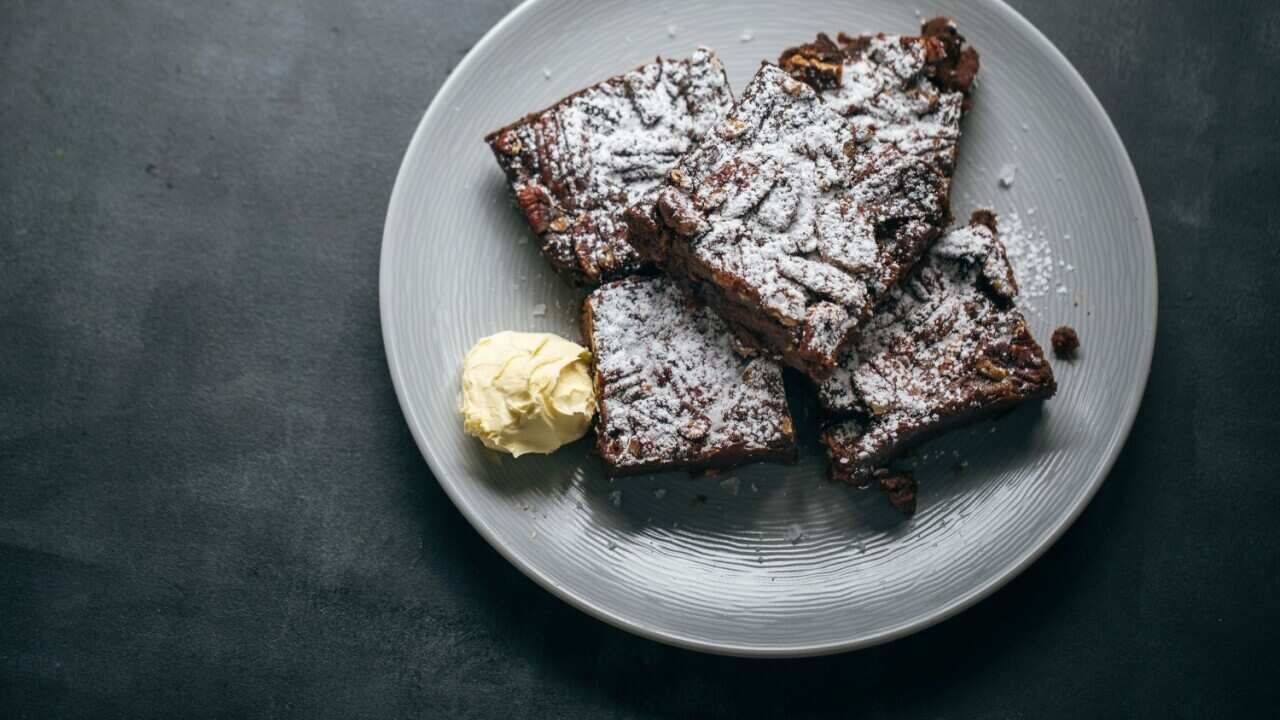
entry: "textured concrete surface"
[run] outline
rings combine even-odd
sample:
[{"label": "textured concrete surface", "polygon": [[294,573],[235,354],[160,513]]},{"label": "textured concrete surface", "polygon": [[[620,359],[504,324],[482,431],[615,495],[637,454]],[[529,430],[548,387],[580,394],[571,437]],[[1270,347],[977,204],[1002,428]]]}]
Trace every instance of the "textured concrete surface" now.
[{"label": "textured concrete surface", "polygon": [[1147,397],[1120,463],[1077,525],[1029,571],[981,605],[927,632],[877,649],[831,658],[771,663],[702,656],[633,638],[567,607],[515,571],[470,528],[432,479],[401,418],[382,357],[376,294],[381,223],[399,159],[420,116],[455,62],[509,7],[508,2],[215,2],[0,0],[0,717],[654,717],[1228,717],[1275,712],[1280,638],[1280,413],[1277,406],[1278,213],[1280,6],[1259,0],[1211,10],[1208,3],[1118,0],[1089,4],[1018,0],[1014,3],[1074,61],[1109,110],[1130,150],[1150,204],[1160,263],[1160,330]]}]

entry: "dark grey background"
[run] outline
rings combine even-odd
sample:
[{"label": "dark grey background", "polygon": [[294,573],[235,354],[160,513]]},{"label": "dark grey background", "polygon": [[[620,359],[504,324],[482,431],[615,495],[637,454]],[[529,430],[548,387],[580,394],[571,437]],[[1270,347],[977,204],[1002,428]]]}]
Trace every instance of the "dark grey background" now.
[{"label": "dark grey background", "polygon": [[833,658],[768,663],[697,655],[628,636],[562,604],[512,568],[474,532],[433,481],[402,420],[385,366],[378,321],[377,270],[383,214],[403,149],[433,94],[470,46],[508,10],[509,2],[228,2],[0,0],[0,716],[597,717],[693,716],[1044,717],[1217,717],[1272,714],[1280,701],[1280,418],[1277,371],[1280,5],[1259,0],[1212,11],[1205,2],[1015,0],[1016,5],[1067,54],[1101,98],[1128,146],[1149,200],[1160,270],[1160,326],[1150,383],[1132,435],[1113,473],[1077,524],[1031,569],[978,607],[905,641]]}]

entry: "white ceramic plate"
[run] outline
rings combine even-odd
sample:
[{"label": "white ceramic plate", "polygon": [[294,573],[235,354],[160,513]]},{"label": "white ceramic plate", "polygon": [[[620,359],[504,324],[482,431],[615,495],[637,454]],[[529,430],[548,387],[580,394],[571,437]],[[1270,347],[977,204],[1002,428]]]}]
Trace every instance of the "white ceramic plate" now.
[{"label": "white ceramic plate", "polygon": [[[1140,402],[1150,363],[1156,323],[1156,272],[1151,231],[1142,193],[1122,143],[1097,100],[1065,58],[1028,22],[1001,2],[844,2],[642,3],[535,0],[518,8],[490,31],[457,67],[431,104],[406,152],[389,206],[382,250],[380,287],[382,323],[390,369],[406,419],[436,478],[475,528],[509,560],[548,590],[593,615],[640,635],[699,650],[740,655],[783,656],[837,652],[898,638],[952,615],[998,588],[1034,560],[1067,528],[1099,487],[1122,446]],[[552,331],[576,339],[579,295],[546,267],[509,197],[502,174],[481,139],[484,134],[577,89],[662,55],[682,56],[701,43],[717,49],[737,92],[763,60],[822,31],[913,33],[931,15],[951,15],[983,58],[974,108],[966,120],[953,201],[955,216],[964,218],[976,204],[995,206],[1007,228],[1016,212],[1029,239],[1043,248],[1018,262],[1027,313],[1042,344],[1057,324],[1075,325],[1083,340],[1083,358],[1075,364],[1055,362],[1061,390],[1053,401],[933,442],[915,461],[921,485],[918,515],[903,521],[879,495],[825,482],[823,453],[809,440],[796,466],[756,465],[711,478],[663,475],[608,482],[583,441],[547,457],[501,458],[463,434],[456,409],[459,363],[474,340],[500,330]],[[1012,188],[1001,188],[996,179],[1005,165],[1017,168]],[[1037,273],[1028,261],[1052,255]]]}]

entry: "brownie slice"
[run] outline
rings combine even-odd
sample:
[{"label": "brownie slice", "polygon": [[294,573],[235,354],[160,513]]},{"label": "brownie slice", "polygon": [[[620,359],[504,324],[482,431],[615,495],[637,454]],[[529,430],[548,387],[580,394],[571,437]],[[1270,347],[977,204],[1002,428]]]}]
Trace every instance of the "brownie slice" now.
[{"label": "brownie slice", "polygon": [[663,58],[580,91],[545,110],[530,115],[485,137],[508,179],[513,195],[531,228],[540,238],[543,254],[562,275],[578,285],[592,285],[648,269],[648,265],[630,246],[622,214],[628,206],[650,194],[673,164],[727,112],[734,100],[721,62],[712,51],[700,47],[690,59],[672,60]]},{"label": "brownie slice", "polygon": [[868,135],[872,144],[888,144],[905,153],[924,158],[936,166],[949,182],[955,167],[961,117],[971,104],[970,96],[979,66],[978,52],[968,46],[951,19],[942,17],[924,22],[920,36],[868,35],[853,37],[840,33],[835,41],[820,33],[814,42],[784,51],[778,63],[795,77],[813,85],[829,106],[850,120],[860,134]]},{"label": "brownie slice", "polygon": [[652,202],[640,202],[626,212],[634,245],[716,311],[750,344],[770,349],[785,362],[819,380],[832,373],[841,350],[884,293],[908,270],[945,223],[944,178],[930,163],[872,138],[826,105],[809,86],[774,65],[764,64],[744,91],[740,102],[704,141],[679,161]]},{"label": "brownie slice", "polygon": [[721,468],[754,461],[793,461],[796,453],[795,435],[785,396],[780,365],[762,357],[748,358],[738,355],[735,337],[714,313],[691,302],[672,281],[662,277],[633,277],[603,285],[586,299],[582,318],[583,330],[594,358],[594,380],[598,409],[597,442],[606,470],[612,476],[674,470]]},{"label": "brownie slice", "polygon": [[856,342],[846,352],[837,371],[819,387],[819,400],[825,410],[841,418],[825,430],[821,439],[829,450],[833,480],[862,481],[912,446],[959,426],[1008,410],[1025,401],[1051,397],[1057,390],[1052,370],[1014,301],[1018,292],[1011,265],[997,236],[995,215],[986,211],[974,212],[968,227],[957,229],[938,240],[899,287],[890,292]]}]

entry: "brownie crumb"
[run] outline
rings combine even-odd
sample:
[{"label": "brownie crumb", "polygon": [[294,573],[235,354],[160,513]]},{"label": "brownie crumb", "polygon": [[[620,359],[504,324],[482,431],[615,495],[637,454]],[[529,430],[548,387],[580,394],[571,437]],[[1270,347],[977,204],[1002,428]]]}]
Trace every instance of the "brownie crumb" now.
[{"label": "brownie crumb", "polygon": [[918,485],[913,476],[909,472],[893,475],[886,475],[879,478],[879,487],[885,494],[891,504],[905,515],[910,516],[916,512],[916,496]]},{"label": "brownie crumb", "polygon": [[1051,339],[1051,343],[1055,354],[1059,359],[1074,360],[1077,356],[1077,352],[1080,346],[1079,338],[1075,329],[1070,326],[1063,325],[1054,330]]}]

